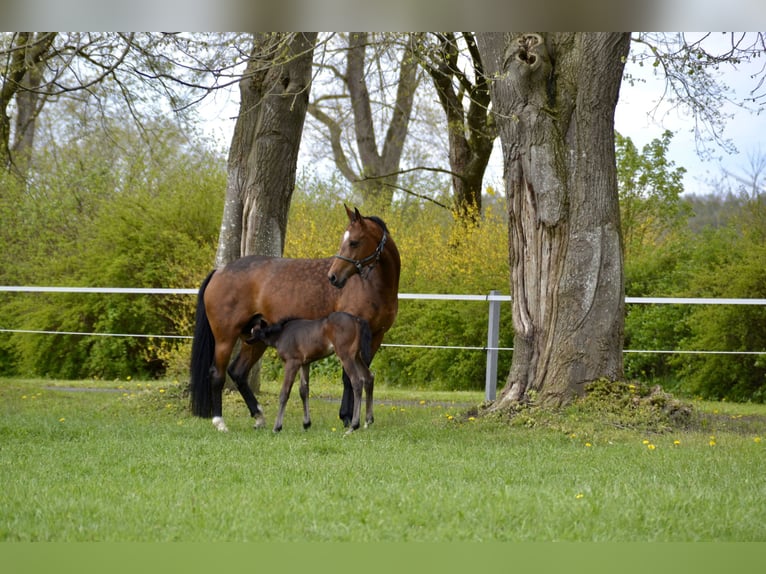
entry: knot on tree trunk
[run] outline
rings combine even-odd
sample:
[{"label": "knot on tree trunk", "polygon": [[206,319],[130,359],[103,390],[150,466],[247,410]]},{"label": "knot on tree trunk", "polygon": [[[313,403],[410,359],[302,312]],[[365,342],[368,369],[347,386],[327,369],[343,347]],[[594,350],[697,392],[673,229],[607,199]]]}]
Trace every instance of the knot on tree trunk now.
[{"label": "knot on tree trunk", "polygon": [[516,59],[534,69],[540,65],[540,60],[536,52],[537,52],[541,45],[543,45],[543,39],[537,34],[524,34],[516,40],[517,48]]}]

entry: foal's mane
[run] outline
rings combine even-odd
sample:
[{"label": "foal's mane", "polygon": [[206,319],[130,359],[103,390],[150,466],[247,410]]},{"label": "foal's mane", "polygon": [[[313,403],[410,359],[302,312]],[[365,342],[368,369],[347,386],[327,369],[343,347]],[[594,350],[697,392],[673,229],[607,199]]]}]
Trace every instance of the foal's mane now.
[{"label": "foal's mane", "polygon": [[269,337],[273,335],[279,335],[284,328],[288,323],[292,321],[299,320],[299,317],[290,317],[277,322],[279,323],[270,324],[266,327],[259,330],[260,338],[264,338]]}]

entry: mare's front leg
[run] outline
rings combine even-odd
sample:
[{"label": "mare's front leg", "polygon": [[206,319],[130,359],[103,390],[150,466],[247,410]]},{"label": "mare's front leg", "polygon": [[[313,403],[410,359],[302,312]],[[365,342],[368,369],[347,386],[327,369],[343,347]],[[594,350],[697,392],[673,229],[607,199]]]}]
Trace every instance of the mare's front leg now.
[{"label": "mare's front leg", "polygon": [[342,377],[343,391],[339,413],[339,417],[343,423],[344,427],[349,427],[353,416],[353,390],[351,384],[351,380],[345,368],[344,367]]},{"label": "mare's front leg", "polygon": [[281,431],[283,426],[283,420],[286,407],[294,380],[298,370],[301,366],[298,361],[287,361],[285,364],[285,373],[283,383],[279,397],[279,408],[273,429],[273,432],[277,433]]},{"label": "mare's front leg", "polygon": [[363,381],[363,373],[368,371],[363,362],[354,358],[340,357],[344,368],[344,373],[348,373],[350,380],[350,385],[352,392],[353,405],[352,407],[350,424],[346,433],[347,435],[358,429],[360,425],[361,404]]},{"label": "mare's front leg", "polygon": [[301,366],[301,378],[299,392],[302,400],[304,413],[303,424],[304,430],[307,430],[311,425],[309,406],[309,385],[310,365],[306,364]]},{"label": "mare's front leg", "polygon": [[266,349],[266,345],[262,341],[258,341],[252,345],[242,343],[239,354],[228,370],[229,374],[233,379],[240,394],[248,407],[250,414],[255,420],[254,428],[258,429],[263,428],[266,424],[264,414],[252,390],[249,385],[248,375],[252,367],[260,358]]},{"label": "mare's front leg", "polygon": [[373,411],[373,398],[374,376],[367,368],[367,376],[363,379],[366,399],[366,416],[365,429],[374,422]]},{"label": "mare's front leg", "polygon": [[351,423],[346,433],[346,436],[359,429],[360,425],[361,411],[362,387],[362,381],[355,375],[351,377],[351,384],[353,395],[353,407]]}]

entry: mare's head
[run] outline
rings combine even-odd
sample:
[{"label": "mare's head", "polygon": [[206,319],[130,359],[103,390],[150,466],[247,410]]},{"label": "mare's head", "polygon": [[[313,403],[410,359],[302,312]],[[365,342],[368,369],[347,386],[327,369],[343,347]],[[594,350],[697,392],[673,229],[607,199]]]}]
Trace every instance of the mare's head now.
[{"label": "mare's head", "polygon": [[375,265],[380,257],[387,238],[387,233],[384,222],[377,218],[363,217],[356,208],[352,211],[344,205],[349,219],[349,223],[345,231],[338,251],[328,273],[328,278],[331,284],[338,288],[343,288],[348,280],[354,273],[358,273],[364,278],[366,273]]}]

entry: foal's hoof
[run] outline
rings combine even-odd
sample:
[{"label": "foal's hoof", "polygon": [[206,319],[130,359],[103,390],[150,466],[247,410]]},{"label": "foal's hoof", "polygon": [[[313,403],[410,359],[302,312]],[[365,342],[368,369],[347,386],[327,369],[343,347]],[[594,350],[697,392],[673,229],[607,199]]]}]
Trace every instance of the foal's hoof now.
[{"label": "foal's hoof", "polygon": [[260,429],[265,427],[266,426],[266,422],[265,417],[262,416],[264,415],[257,415],[255,418],[254,429]]},{"label": "foal's hoof", "polygon": [[273,429],[273,433],[277,434],[281,432],[282,428],[282,426],[276,427],[276,425]]},{"label": "foal's hoof", "polygon": [[308,421],[303,423],[303,427],[304,431],[309,429],[311,426],[311,421]]}]

